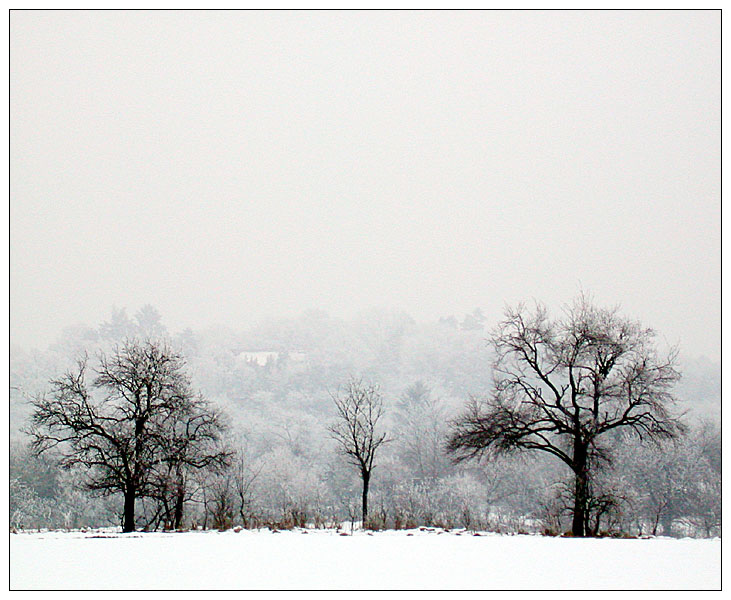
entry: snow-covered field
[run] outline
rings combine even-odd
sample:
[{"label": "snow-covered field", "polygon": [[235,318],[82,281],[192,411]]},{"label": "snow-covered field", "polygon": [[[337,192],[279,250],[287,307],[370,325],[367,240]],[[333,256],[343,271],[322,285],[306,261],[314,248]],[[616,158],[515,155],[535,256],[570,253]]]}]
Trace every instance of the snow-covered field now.
[{"label": "snow-covered field", "polygon": [[643,539],[636,540],[552,538],[522,535],[510,536],[434,530],[396,531],[342,535],[333,530],[255,531],[233,532],[141,533],[122,535],[111,531],[26,533],[10,534],[10,589],[472,589],[721,589],[721,540]]}]

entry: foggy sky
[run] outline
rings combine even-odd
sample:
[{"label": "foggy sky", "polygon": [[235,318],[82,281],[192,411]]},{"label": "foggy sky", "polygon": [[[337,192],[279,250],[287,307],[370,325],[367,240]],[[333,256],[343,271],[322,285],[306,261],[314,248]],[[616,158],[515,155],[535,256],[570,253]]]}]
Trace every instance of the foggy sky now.
[{"label": "foggy sky", "polygon": [[584,288],[601,303],[617,304],[690,354],[721,358],[720,12],[536,12],[425,13],[13,12],[10,16],[10,342],[42,348],[73,322],[95,325],[109,317],[113,305],[135,311],[145,302],[157,306],[171,330],[222,323],[238,329],[270,316],[293,316],[310,307],[345,317],[372,306],[404,310],[421,321],[483,308],[489,322],[497,321],[505,304],[535,298],[557,308]]}]

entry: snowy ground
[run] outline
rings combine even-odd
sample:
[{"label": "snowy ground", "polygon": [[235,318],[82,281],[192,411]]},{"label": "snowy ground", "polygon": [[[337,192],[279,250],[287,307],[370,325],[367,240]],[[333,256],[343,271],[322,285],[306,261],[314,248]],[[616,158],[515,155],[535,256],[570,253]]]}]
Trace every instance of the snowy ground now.
[{"label": "snowy ground", "polygon": [[551,538],[532,536],[473,535],[465,532],[419,531],[358,532],[344,536],[333,530],[245,531],[237,532],[141,533],[122,535],[111,531],[26,533],[10,534],[10,589],[472,589],[721,589],[721,540],[663,539],[632,540]]}]

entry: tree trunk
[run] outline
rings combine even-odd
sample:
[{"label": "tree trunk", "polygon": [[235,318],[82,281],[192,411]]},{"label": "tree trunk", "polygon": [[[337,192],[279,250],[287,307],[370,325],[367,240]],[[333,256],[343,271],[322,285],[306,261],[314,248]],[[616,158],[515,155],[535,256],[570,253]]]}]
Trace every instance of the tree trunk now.
[{"label": "tree trunk", "polygon": [[163,524],[163,530],[169,530],[172,526],[172,522],[171,513],[168,500],[166,495],[167,491],[163,491],[161,502],[162,504],[162,515],[157,524],[156,525],[156,529],[159,525],[159,521],[162,520]]},{"label": "tree trunk", "polygon": [[660,522],[661,513],[658,511],[655,517],[651,534],[654,536],[658,535],[657,534],[658,526]]},{"label": "tree trunk", "polygon": [[123,532],[135,532],[135,489],[125,491],[124,500]]},{"label": "tree trunk", "polygon": [[184,501],[185,489],[183,485],[181,484],[178,489],[175,500],[174,519],[174,529],[179,530],[182,525],[184,510]]},{"label": "tree trunk", "polygon": [[574,500],[572,527],[572,535],[575,537],[586,537],[586,531],[585,526],[587,518],[586,509],[588,493],[587,452],[586,446],[577,440],[574,446],[574,465],[573,467],[575,475]]},{"label": "tree trunk", "polygon": [[363,484],[362,501],[362,527],[366,526],[367,515],[368,509],[368,496],[370,473],[363,470],[362,475]]},{"label": "tree trunk", "polygon": [[207,499],[205,485],[203,488],[203,502],[204,512],[203,529],[207,531],[208,511],[208,503]]}]

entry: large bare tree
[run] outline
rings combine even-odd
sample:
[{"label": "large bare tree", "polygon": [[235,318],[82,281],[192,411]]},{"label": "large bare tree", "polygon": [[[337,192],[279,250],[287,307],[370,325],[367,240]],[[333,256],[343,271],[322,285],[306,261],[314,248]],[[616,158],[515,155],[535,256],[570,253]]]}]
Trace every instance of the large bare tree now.
[{"label": "large bare tree", "polygon": [[619,315],[618,310],[598,308],[582,294],[557,321],[550,319],[544,306],[539,305],[531,312],[523,306],[509,310],[491,337],[496,355],[494,369],[494,391],[486,401],[472,400],[464,414],[455,421],[447,447],[458,460],[524,450],[546,452],[564,462],[573,472],[573,510],[572,535],[582,537],[587,534],[588,504],[591,497],[592,474],[602,460],[610,458],[601,439],[614,430],[632,431],[642,438],[659,439],[675,437],[683,428],[682,423],[668,410],[674,401],[672,390],[680,375],[676,367],[677,349],[671,349],[663,356],[657,351],[654,331]]},{"label": "large bare tree", "polygon": [[[217,445],[223,428],[218,416],[201,397],[193,393],[182,357],[163,343],[130,341],[118,348],[109,356],[101,354],[91,384],[87,382],[88,358],[81,359],[76,367],[51,383],[51,392],[33,400],[34,412],[31,418],[32,447],[39,454],[54,448],[59,453],[61,466],[68,468],[79,467],[86,471],[86,487],[103,495],[121,493],[124,497],[123,532],[135,530],[135,499],[159,494],[161,473],[172,474],[170,481],[179,487],[184,466],[196,469],[226,462],[228,453]],[[182,517],[182,505],[174,507]]]},{"label": "large bare tree", "polygon": [[364,527],[367,522],[369,485],[375,464],[375,458],[378,448],[387,441],[386,434],[379,429],[379,422],[383,415],[383,399],[376,386],[363,384],[360,380],[351,379],[341,394],[333,397],[337,412],[337,420],[328,429],[338,444],[339,450],[358,471],[362,480],[362,517]]}]

